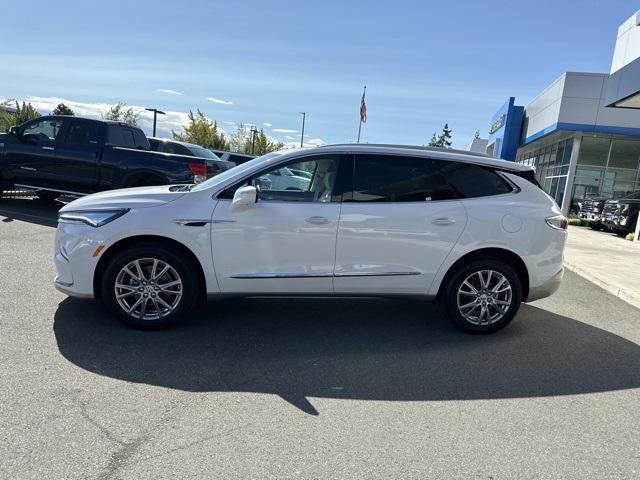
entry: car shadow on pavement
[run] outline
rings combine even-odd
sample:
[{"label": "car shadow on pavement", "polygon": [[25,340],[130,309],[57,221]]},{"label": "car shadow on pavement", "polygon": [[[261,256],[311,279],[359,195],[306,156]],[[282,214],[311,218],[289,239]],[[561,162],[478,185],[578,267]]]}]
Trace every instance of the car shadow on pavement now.
[{"label": "car shadow on pavement", "polygon": [[407,401],[491,399],[566,395],[636,388],[640,386],[640,346],[607,331],[525,304],[513,324],[492,336],[473,336],[456,331],[433,304],[416,301],[388,299],[362,299],[250,298],[216,301],[192,316],[192,320],[166,331],[138,331],[123,326],[96,303],[72,299],[62,301],[55,315],[54,331],[60,351],[66,359],[85,370],[116,379],[195,392],[259,392],[276,394],[309,414],[319,414],[307,397],[323,397],[368,400]]}]

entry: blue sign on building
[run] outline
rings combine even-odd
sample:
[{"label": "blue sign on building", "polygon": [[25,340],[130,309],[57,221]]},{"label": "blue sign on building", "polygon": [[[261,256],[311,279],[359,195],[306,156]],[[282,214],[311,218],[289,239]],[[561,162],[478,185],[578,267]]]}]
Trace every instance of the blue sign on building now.
[{"label": "blue sign on building", "polygon": [[510,97],[492,117],[489,129],[489,138],[487,148],[487,153],[495,157],[511,161],[515,161],[517,151],[520,141],[521,131],[524,115],[524,107],[514,105],[515,97]]}]

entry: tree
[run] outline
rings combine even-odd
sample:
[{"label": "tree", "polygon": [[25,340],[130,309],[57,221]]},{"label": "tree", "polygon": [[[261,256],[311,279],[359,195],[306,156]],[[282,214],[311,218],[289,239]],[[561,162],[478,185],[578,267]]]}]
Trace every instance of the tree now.
[{"label": "tree", "polygon": [[[29,103],[23,102],[21,106],[16,100],[5,100],[4,102],[0,102],[0,132],[6,132],[12,125],[19,125],[33,119],[40,117],[40,115],[36,109]],[[8,111],[6,108],[10,108],[13,102],[15,102],[15,112]]]},{"label": "tree", "polygon": [[172,131],[172,135],[175,140],[197,144],[203,147],[218,150],[229,150],[229,143],[222,132],[218,130],[217,123],[210,120],[198,109],[195,114],[191,110],[188,115],[189,124],[183,128],[183,133]]},{"label": "tree", "polygon": [[74,116],[74,113],[72,109],[63,103],[61,103],[57,105],[57,106],[51,113],[51,115]]},{"label": "tree", "polygon": [[15,101],[10,99],[0,102],[0,132],[6,132],[13,125],[15,125],[15,115],[12,110],[12,103]]},{"label": "tree", "polygon": [[441,134],[437,136],[434,132],[428,146],[433,147],[447,148],[451,148],[452,142],[451,140],[452,136],[452,130],[449,128],[448,123],[445,123]]},{"label": "tree", "polygon": [[133,126],[137,126],[140,115],[134,111],[131,107],[125,109],[127,103],[119,102],[115,105],[105,114],[101,116],[106,120],[118,121],[126,123]]},{"label": "tree", "polygon": [[230,151],[237,152],[244,152],[246,143],[250,135],[246,125],[241,123],[236,127],[236,132],[229,137],[229,147]]},{"label": "tree", "polygon": [[452,134],[451,136],[452,130],[449,128],[448,123],[445,123],[441,134],[438,139],[441,144],[440,146],[444,148],[451,148],[452,144]]},{"label": "tree", "polygon": [[255,133],[255,138],[249,137],[246,139],[244,147],[244,153],[256,155],[263,155],[270,152],[280,150],[284,148],[284,144],[280,142],[276,142],[268,138],[262,129]]}]

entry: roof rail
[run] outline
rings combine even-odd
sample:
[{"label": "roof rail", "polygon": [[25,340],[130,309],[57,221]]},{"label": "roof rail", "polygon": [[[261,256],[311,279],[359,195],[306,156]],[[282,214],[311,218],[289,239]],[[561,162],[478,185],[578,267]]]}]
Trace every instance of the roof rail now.
[{"label": "roof rail", "polygon": [[464,150],[439,147],[434,147],[413,145],[391,144],[371,144],[344,143],[340,144],[328,144],[320,146],[319,148],[340,146],[341,147],[356,147],[360,148],[373,147],[383,147],[413,150],[461,154],[487,158],[492,158],[492,156],[482,153]]}]

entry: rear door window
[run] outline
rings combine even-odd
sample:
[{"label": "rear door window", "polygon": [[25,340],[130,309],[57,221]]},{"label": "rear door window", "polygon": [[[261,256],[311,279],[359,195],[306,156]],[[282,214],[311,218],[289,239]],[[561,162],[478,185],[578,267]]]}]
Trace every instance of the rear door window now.
[{"label": "rear door window", "polygon": [[75,145],[94,145],[98,143],[98,124],[91,122],[75,121],[71,121],[66,133],[64,140],[64,144]]},{"label": "rear door window", "polygon": [[357,154],[355,158],[355,169],[353,191],[350,195],[345,193],[344,201],[367,202],[418,202],[455,199],[456,195],[448,184],[442,172],[447,162],[419,157],[384,155],[365,155]]}]

